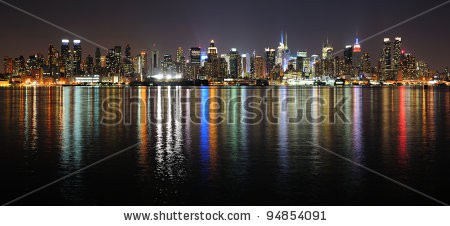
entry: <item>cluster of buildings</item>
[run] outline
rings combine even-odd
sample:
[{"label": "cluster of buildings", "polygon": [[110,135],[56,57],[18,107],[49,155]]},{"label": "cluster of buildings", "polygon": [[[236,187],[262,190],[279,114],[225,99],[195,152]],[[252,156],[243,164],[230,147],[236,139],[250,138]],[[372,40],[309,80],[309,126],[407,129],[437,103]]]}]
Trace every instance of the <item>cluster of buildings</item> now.
[{"label": "cluster of buildings", "polygon": [[93,56],[89,55],[83,59],[81,40],[73,40],[63,39],[59,50],[53,45],[49,45],[47,59],[41,54],[35,54],[26,58],[22,56],[16,58],[4,57],[4,72],[3,76],[13,83],[34,84],[59,84],[97,82],[114,83],[126,83],[134,81],[144,81],[153,79],[168,80],[180,79],[191,80],[207,80],[214,83],[221,83],[226,81],[262,79],[281,82],[287,79],[344,78],[380,80],[413,80],[426,79],[436,76],[444,80],[448,80],[449,76],[447,68],[440,74],[430,70],[427,64],[414,56],[402,50],[402,38],[397,37],[392,40],[388,38],[383,39],[383,47],[378,61],[372,61],[369,53],[363,51],[358,39],[351,45],[347,45],[343,50],[335,52],[334,46],[327,40],[323,45],[321,55],[313,54],[309,55],[307,51],[291,52],[288,46],[287,34],[282,34],[278,47],[274,48],[270,47],[264,49],[263,55],[258,55],[255,50],[251,54],[241,53],[235,48],[220,54],[215,42],[211,40],[208,48],[193,47],[189,49],[187,58],[181,46],[177,48],[175,58],[170,54],[162,54],[157,50],[141,51],[136,55],[132,55],[130,45],[126,45],[124,51],[121,46],[115,46],[107,51],[104,56],[98,47]]}]

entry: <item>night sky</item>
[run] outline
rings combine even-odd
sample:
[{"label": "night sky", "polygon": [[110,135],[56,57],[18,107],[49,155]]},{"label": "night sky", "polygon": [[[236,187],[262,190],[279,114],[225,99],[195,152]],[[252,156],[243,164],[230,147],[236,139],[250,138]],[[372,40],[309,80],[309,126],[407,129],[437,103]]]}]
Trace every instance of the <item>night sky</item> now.
[{"label": "night sky", "polygon": [[[228,52],[229,48],[236,47],[242,53],[251,52],[254,48],[261,56],[265,46],[276,47],[279,41],[281,31],[288,32],[288,44],[291,51],[307,50],[309,55],[313,53],[320,53],[322,44],[328,36],[336,51],[348,44],[353,44],[356,33],[362,39],[446,1],[444,0],[432,0],[422,1],[400,0],[353,1],[345,0],[280,0],[276,1],[262,0],[220,0],[147,1],[142,0],[118,1],[94,0],[78,0],[74,1],[52,0],[27,1],[23,0],[6,0],[10,3],[39,16],[102,45],[108,47],[131,44],[133,56],[140,50],[151,48],[154,43],[160,52],[175,55],[176,47],[183,46],[186,57],[189,48],[196,45],[207,47],[211,39],[215,40],[220,53]],[[450,65],[450,4],[447,5],[362,44],[363,51],[368,51],[373,59],[379,58],[384,36],[393,38],[400,35],[403,39],[403,49],[426,61],[434,68],[439,70]],[[48,44],[55,44],[59,50],[61,38],[76,38],[0,3],[0,19],[1,35],[0,57],[24,55],[26,58],[36,52],[42,52],[46,57]],[[82,41],[84,58],[89,54],[93,55],[95,47]]]}]

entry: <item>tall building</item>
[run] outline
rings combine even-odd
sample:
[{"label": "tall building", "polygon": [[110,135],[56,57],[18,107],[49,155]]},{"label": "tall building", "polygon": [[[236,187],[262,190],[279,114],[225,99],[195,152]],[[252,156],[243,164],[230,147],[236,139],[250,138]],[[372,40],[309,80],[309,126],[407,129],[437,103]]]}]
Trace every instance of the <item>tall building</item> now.
[{"label": "tall building", "polygon": [[401,47],[402,49],[402,39],[401,37],[397,37],[394,39],[393,48],[392,64],[392,68],[396,73],[400,68],[400,64],[402,52]]},{"label": "tall building", "polygon": [[161,71],[163,75],[173,75],[175,71],[175,67],[173,62],[172,57],[170,54],[165,54],[161,63]]},{"label": "tall building", "polygon": [[235,47],[230,50],[229,56],[230,54],[230,73],[229,77],[235,79],[239,78],[241,76],[242,70],[242,61],[241,56]]},{"label": "tall building", "polygon": [[133,72],[134,71],[133,68],[131,56],[131,48],[129,44],[127,44],[125,50],[124,67],[123,65],[124,73],[124,74],[129,75],[131,75]]},{"label": "tall building", "polygon": [[186,75],[186,79],[199,79],[201,62],[201,49],[198,47],[192,47],[190,50],[190,58],[188,66]]},{"label": "tall building", "polygon": [[107,65],[108,73],[111,74],[120,74],[121,72],[121,62],[122,57],[121,46],[115,46],[114,48],[110,49],[109,48],[108,55],[106,61],[107,61]]},{"label": "tall building", "polygon": [[183,57],[183,51],[182,47],[178,47],[176,53],[176,62],[179,63],[181,62],[181,58]]},{"label": "tall building", "polygon": [[82,58],[82,52],[81,41],[79,40],[74,40],[73,43],[73,65],[74,74],[77,75],[81,74],[82,72],[81,68]]},{"label": "tall building", "polygon": [[220,61],[218,57],[218,50],[216,46],[215,45],[214,40],[211,40],[210,45],[207,51],[207,59],[205,63],[204,64],[206,77],[209,79],[214,80],[220,80],[224,78],[220,76]]},{"label": "tall building", "polygon": [[49,45],[48,52],[48,65],[51,67],[56,66],[58,65],[59,53],[53,45]]},{"label": "tall building", "polygon": [[148,74],[149,67],[148,63],[148,59],[147,52],[143,50],[144,51],[141,51],[139,55],[140,55],[140,64],[141,72],[139,72],[143,75],[142,76],[144,75],[147,76]]},{"label": "tall building", "polygon": [[369,53],[365,52],[362,57],[362,72],[366,74],[370,74],[372,72],[371,63],[371,59],[369,55]]},{"label": "tall building", "polygon": [[97,47],[95,52],[94,59],[94,71],[92,71],[96,74],[99,74],[100,73],[102,68],[101,65],[101,55],[100,48]]},{"label": "tall building", "polygon": [[333,56],[334,49],[332,45],[329,43],[328,38],[326,42],[323,46],[322,51],[322,57],[323,61],[325,59],[331,59]]},{"label": "tall building", "polygon": [[298,51],[296,57],[296,71],[299,72],[306,72],[307,65],[310,63],[306,61],[308,61],[307,58],[307,51]]},{"label": "tall building", "polygon": [[265,58],[264,58],[260,56],[255,56],[254,59],[254,68],[255,74],[254,72],[254,77],[258,79],[265,79],[267,78],[266,65]]},{"label": "tall building", "polygon": [[71,59],[70,42],[68,39],[64,39],[62,40],[61,51],[61,66],[65,69],[63,70],[66,76],[71,76],[72,74],[72,70],[73,64]]},{"label": "tall building", "polygon": [[256,53],[255,49],[252,53],[252,54],[250,58],[250,76],[254,78],[255,76],[255,63],[256,57]]},{"label": "tall building", "polygon": [[323,46],[322,51],[322,60],[318,63],[319,67],[317,67],[319,77],[321,75],[329,76],[331,77],[335,76],[335,64],[333,54],[334,54],[334,50],[333,46],[329,43],[328,38],[326,42]]},{"label": "tall building", "polygon": [[9,75],[13,74],[14,68],[14,62],[13,58],[8,57],[4,57],[4,74]]},{"label": "tall building", "polygon": [[88,75],[92,75],[94,72],[94,58],[90,55],[88,55],[86,59],[86,72]]},{"label": "tall building", "polygon": [[95,66],[100,66],[101,58],[101,53],[100,48],[96,48],[95,55]]},{"label": "tall building", "polygon": [[138,75],[139,79],[141,82],[145,80],[146,79],[144,79],[147,74],[146,73],[147,55],[145,51],[141,51],[137,56],[132,59],[133,65],[133,71]]},{"label": "tall building", "polygon": [[152,75],[156,75],[160,73],[160,55],[159,51],[155,50],[153,50],[152,52],[151,50],[150,61],[150,68],[149,68],[151,76]]},{"label": "tall building", "polygon": [[178,47],[176,53],[175,66],[175,70],[177,74],[184,74],[185,72],[186,60],[183,51],[182,47]]},{"label": "tall building", "polygon": [[381,64],[381,80],[390,80],[394,79],[393,76],[392,72],[391,53],[391,40],[388,38],[384,38],[384,46],[382,51]]},{"label": "tall building", "polygon": [[362,70],[361,62],[362,64],[362,51],[360,43],[359,45],[359,40],[357,37],[355,43],[353,47],[352,60],[353,66],[357,75],[360,75],[362,71],[361,68]]},{"label": "tall building", "polygon": [[229,72],[229,67],[228,63],[226,59],[222,57],[220,57],[219,60],[219,77],[218,75],[219,79],[221,79],[226,78]]},{"label": "tall building", "polygon": [[283,33],[281,34],[281,38],[278,48],[277,46],[276,54],[275,65],[280,65],[283,71],[287,69],[289,60],[290,60],[290,51],[287,44],[287,33]]},{"label": "tall building", "polygon": [[272,73],[271,72],[274,68],[276,64],[276,53],[275,49],[271,48],[266,48],[265,51],[266,70],[267,75],[268,74]]},{"label": "tall building", "polygon": [[245,75],[248,73],[247,70],[247,54],[242,54],[241,57],[242,73],[241,77],[247,76]]}]

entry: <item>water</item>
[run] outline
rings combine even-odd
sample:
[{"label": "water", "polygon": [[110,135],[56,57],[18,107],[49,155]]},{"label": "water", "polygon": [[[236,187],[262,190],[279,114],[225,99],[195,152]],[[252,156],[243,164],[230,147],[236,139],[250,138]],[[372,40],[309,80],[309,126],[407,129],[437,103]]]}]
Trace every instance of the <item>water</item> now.
[{"label": "water", "polygon": [[[0,121],[1,143],[0,154],[1,202],[5,203],[130,146],[138,144],[129,150],[75,175],[17,201],[12,205],[437,205],[438,203],[374,174],[325,151],[319,145],[444,202],[450,203],[450,154],[450,93],[448,88],[410,88],[406,87],[344,88],[231,87],[225,88],[155,87],[149,88],[44,87],[40,88],[0,88]],[[331,117],[333,106],[344,100],[342,107],[343,117]],[[185,123],[182,119],[196,114],[201,116],[198,122]],[[289,118],[296,118],[299,109],[303,110],[301,123],[289,122]],[[263,97],[263,102],[245,106],[250,97],[254,98]],[[262,119],[256,123],[241,122],[245,117]],[[285,100],[291,98],[287,104],[277,104],[277,100]],[[313,119],[319,116],[326,117],[321,123]],[[223,101],[205,102],[212,97]],[[322,97],[323,103],[319,103],[315,97]],[[105,109],[105,100],[112,105]]]}]

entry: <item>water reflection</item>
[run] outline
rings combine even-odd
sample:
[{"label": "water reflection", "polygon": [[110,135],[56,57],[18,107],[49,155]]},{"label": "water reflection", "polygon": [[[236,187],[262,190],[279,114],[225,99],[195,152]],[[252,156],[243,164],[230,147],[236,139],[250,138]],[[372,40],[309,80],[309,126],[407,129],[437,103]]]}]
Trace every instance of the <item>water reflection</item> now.
[{"label": "water reflection", "polygon": [[[381,88],[301,88],[279,87],[275,88],[161,87],[124,88],[72,87],[0,89],[0,129],[5,138],[2,142],[8,148],[0,152],[0,165],[6,182],[12,182],[14,177],[22,177],[34,187],[34,180],[49,181],[76,170],[135,143],[141,142],[137,149],[57,185],[53,191],[57,204],[75,200],[82,204],[116,204],[118,191],[125,200],[146,204],[234,204],[244,202],[250,204],[290,204],[347,204],[345,197],[351,197],[358,201],[407,203],[418,199],[376,179],[369,177],[362,171],[310,145],[308,141],[320,144],[355,161],[374,168],[404,182],[427,188],[429,183],[434,183],[430,191],[440,199],[450,198],[444,190],[448,190],[446,162],[450,161],[448,153],[450,120],[450,92],[446,89],[423,89],[403,87]],[[344,123],[337,118],[333,121],[326,120],[320,123],[289,123],[289,118],[295,118],[300,106],[306,115],[334,117],[331,113],[334,106],[344,97],[348,98],[342,109],[352,122]],[[127,119],[115,126],[102,125],[100,119],[106,114],[102,109],[102,101],[109,96],[121,97],[122,101],[120,107]],[[256,125],[248,125],[240,120],[246,116],[250,117],[244,106],[246,99],[253,96],[266,97],[267,103],[259,103],[267,117]],[[196,113],[202,118],[199,123],[190,122],[191,115]],[[308,98],[323,98],[325,104],[314,100],[310,106],[306,105]],[[9,195],[24,184],[10,188]],[[295,102],[281,102],[292,96]],[[218,104],[213,98],[221,98],[224,103]],[[134,98],[140,100],[131,106]],[[226,120],[218,124],[219,117]],[[155,123],[149,119],[161,120]],[[211,203],[211,199],[221,203]]]}]

